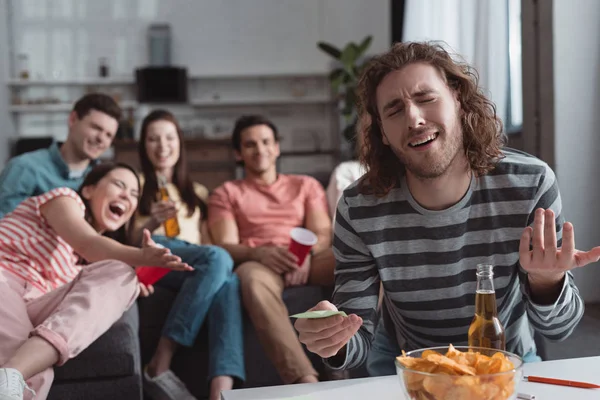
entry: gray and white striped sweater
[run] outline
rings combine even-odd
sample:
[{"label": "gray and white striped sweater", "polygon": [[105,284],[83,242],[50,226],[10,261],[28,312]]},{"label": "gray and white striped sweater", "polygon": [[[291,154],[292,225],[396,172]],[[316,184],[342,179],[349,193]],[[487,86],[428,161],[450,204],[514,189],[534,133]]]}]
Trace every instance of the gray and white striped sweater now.
[{"label": "gray and white striped sweater", "polygon": [[418,206],[403,182],[383,198],[361,194],[356,182],[346,190],[338,206],[335,229],[334,252],[337,262],[333,303],[340,309],[363,317],[364,324],[348,344],[346,362],[339,368],[348,369],[359,367],[366,359],[374,333],[379,286],[382,281],[385,293],[383,311],[385,320],[390,322],[400,348],[407,351],[423,347],[467,344],[467,331],[473,317],[476,285],[476,267],[478,263],[494,264],[494,282],[500,319],[506,328],[507,350],[522,355],[535,350],[532,328],[551,340],[562,340],[571,333],[583,314],[584,306],[571,274],[567,274],[561,294],[554,305],[538,305],[531,301],[525,275],[519,264],[519,243],[524,227],[533,223],[534,212],[536,208],[552,209],[556,216],[558,245],[561,244],[563,221],[560,196],[554,173],[547,164],[525,153],[505,148],[505,156],[488,175],[473,178],[468,192],[459,203],[446,210],[430,211]]}]

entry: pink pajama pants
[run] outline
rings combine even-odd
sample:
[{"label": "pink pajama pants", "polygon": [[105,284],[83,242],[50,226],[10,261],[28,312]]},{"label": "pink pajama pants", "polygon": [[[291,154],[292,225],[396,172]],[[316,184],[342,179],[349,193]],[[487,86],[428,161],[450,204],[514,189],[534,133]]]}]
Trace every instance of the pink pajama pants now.
[{"label": "pink pajama pants", "polygon": [[[108,260],[88,265],[68,284],[45,294],[18,276],[0,268],[0,366],[4,365],[30,336],[36,335],[46,340],[56,348],[60,355],[57,365],[61,365],[81,352],[112,326],[135,301],[139,292],[139,285],[133,268],[119,261]],[[37,393],[35,400],[46,399],[54,377],[53,368],[49,368],[26,381],[28,385]],[[26,390],[24,399],[31,399],[31,394]]]}]

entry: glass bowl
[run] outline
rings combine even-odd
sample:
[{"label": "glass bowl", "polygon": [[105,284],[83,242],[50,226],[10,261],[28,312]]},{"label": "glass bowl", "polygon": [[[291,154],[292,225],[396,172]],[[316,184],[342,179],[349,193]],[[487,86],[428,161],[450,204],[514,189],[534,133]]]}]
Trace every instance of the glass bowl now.
[{"label": "glass bowl", "polygon": [[[473,365],[477,369],[482,371],[491,370],[499,370],[496,365],[501,360],[494,360],[493,355],[499,353],[504,355],[515,367],[503,372],[479,374],[474,376],[459,374],[453,366],[445,364],[441,367],[431,363],[423,362],[412,369],[405,366],[396,360],[396,370],[405,394],[408,399],[419,400],[509,400],[516,399],[517,393],[517,387],[523,376],[523,359],[517,355],[509,352],[491,349],[463,346],[453,346],[456,350],[465,353],[470,361],[469,366]],[[420,358],[425,351],[433,351],[445,356],[450,347],[448,346],[420,349],[406,353],[407,357]],[[418,369],[430,370],[435,372],[426,372]],[[476,356],[478,352],[483,356]],[[498,354],[495,358],[501,358]]]}]

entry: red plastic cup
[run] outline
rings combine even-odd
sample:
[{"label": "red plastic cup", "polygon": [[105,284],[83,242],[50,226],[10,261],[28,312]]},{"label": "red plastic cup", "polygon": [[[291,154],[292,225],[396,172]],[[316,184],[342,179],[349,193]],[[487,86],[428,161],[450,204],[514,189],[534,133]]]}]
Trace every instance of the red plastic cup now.
[{"label": "red plastic cup", "polygon": [[170,269],[161,267],[142,266],[135,269],[138,280],[145,285],[152,285],[166,275],[167,273],[171,271]]},{"label": "red plastic cup", "polygon": [[291,239],[290,244],[288,250],[292,253],[297,256],[298,260],[298,265],[301,266],[305,260],[312,247],[317,243],[317,237],[312,231],[302,228],[297,227],[292,229],[290,233]]}]

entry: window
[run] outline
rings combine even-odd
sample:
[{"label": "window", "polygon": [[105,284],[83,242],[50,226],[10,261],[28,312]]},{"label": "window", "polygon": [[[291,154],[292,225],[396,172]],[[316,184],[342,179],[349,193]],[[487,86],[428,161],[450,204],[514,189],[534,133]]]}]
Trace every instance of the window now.
[{"label": "window", "polygon": [[523,118],[522,79],[522,67],[521,0],[405,0],[398,3],[396,9],[403,5],[402,26],[402,41],[426,41],[433,40],[446,42],[451,52],[456,52],[477,69],[479,76],[479,84],[495,104],[497,115],[502,119],[506,133],[516,133],[521,131]]},{"label": "window", "polygon": [[522,49],[521,42],[522,38],[521,27],[521,0],[507,0],[508,14],[508,53],[509,71],[507,105],[507,114],[505,118],[505,130],[508,134],[520,131],[522,127],[523,117],[522,80]]}]

